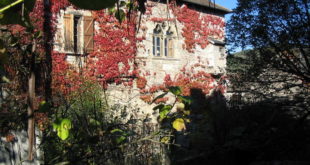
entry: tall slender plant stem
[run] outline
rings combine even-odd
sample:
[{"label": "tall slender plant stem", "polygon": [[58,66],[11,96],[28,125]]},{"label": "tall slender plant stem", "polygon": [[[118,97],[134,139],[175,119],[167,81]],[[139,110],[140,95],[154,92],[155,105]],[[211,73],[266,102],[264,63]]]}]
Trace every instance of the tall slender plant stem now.
[{"label": "tall slender plant stem", "polygon": [[16,5],[20,3],[24,2],[24,0],[18,0],[14,2],[9,5],[7,5],[7,6],[0,9],[0,13],[2,13],[6,10],[7,10]]}]

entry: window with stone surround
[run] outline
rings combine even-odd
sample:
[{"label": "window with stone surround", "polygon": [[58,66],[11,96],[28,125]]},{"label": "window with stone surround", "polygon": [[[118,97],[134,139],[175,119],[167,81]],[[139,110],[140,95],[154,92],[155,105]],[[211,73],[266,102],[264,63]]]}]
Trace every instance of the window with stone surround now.
[{"label": "window with stone surround", "polygon": [[93,18],[90,16],[84,16],[80,14],[74,13],[70,14],[64,14],[64,49],[66,53],[73,54],[86,54],[92,51],[93,51],[94,43],[93,39],[94,33],[94,27]]},{"label": "window with stone surround", "polygon": [[165,24],[160,25],[158,23],[153,31],[153,46],[152,50],[154,58],[155,57],[173,57],[174,55],[173,36],[174,38],[173,33],[170,27],[169,27],[165,29]]}]

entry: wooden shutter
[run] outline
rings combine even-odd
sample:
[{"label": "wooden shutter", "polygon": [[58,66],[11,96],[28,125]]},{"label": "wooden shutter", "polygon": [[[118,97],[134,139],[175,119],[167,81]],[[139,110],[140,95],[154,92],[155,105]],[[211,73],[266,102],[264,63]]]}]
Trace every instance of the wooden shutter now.
[{"label": "wooden shutter", "polygon": [[64,33],[65,47],[65,51],[68,52],[73,52],[74,50],[74,38],[73,29],[74,31],[73,26],[74,26],[73,23],[73,16],[74,18],[73,14],[65,14],[64,17]]},{"label": "wooden shutter", "polygon": [[94,25],[93,21],[94,22],[92,17],[90,16],[84,16],[84,47],[85,53],[88,53],[94,50],[94,42],[93,38],[94,34]]}]

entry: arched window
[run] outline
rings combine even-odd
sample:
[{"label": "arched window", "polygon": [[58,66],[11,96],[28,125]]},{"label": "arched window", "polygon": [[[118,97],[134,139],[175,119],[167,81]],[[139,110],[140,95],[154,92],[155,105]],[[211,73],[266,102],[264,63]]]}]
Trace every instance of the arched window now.
[{"label": "arched window", "polygon": [[158,23],[153,31],[153,56],[158,57],[173,57],[174,55],[173,36],[173,30],[172,32],[170,25],[168,28],[165,26],[164,26],[165,24],[162,25]]},{"label": "arched window", "polygon": [[162,50],[162,36],[163,32],[161,31],[163,31],[161,26],[158,24],[157,24],[153,32],[153,55],[156,56],[161,56],[162,52],[161,54]]}]

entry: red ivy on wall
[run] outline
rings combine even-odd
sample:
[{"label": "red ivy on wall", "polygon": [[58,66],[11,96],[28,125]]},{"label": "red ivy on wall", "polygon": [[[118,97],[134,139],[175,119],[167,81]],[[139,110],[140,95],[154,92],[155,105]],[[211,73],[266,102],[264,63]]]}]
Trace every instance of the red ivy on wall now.
[{"label": "red ivy on wall", "polygon": [[193,52],[196,45],[200,45],[202,47],[200,48],[205,48],[208,44],[208,37],[218,38],[219,39],[223,39],[224,35],[224,28],[225,24],[222,18],[220,17],[208,14],[202,14],[193,9],[189,8],[185,5],[182,7],[178,7],[173,9],[174,13],[176,16],[178,21],[182,23],[184,26],[182,30],[182,34],[185,39],[185,44],[184,45],[186,49],[190,52]]},{"label": "red ivy on wall", "polygon": [[96,31],[94,39],[95,43],[95,52],[90,53],[87,64],[88,74],[91,76],[96,76],[100,82],[104,84],[112,81],[118,83],[122,82],[122,79],[135,76],[134,60],[136,53],[136,44],[137,40],[135,36],[135,29],[136,25],[134,16],[131,15],[132,20],[128,20],[128,19],[121,23],[114,17],[102,11],[94,12],[93,13],[94,18],[100,29]]},{"label": "red ivy on wall", "polygon": [[[222,77],[218,80],[214,79],[211,74],[205,71],[206,66],[200,62],[199,62],[189,67],[183,67],[178,74],[173,77],[172,78],[170,74],[166,74],[162,84],[156,85],[147,84],[147,81],[144,81],[144,88],[140,88],[140,94],[141,94],[140,98],[147,103],[152,103],[153,99],[159,94],[156,92],[167,92],[169,87],[174,86],[179,86],[182,90],[182,96],[191,96],[191,89],[200,89],[203,94],[206,95],[210,94],[212,90],[217,90],[224,94],[226,91],[226,85],[222,83],[225,81],[226,77]],[[159,103],[168,101],[168,97],[164,97],[160,99],[157,99],[154,103],[158,104]],[[141,81],[137,81],[137,86],[142,86],[140,85]],[[144,78],[145,80],[148,78]]]},{"label": "red ivy on wall", "polygon": [[[219,39],[224,39],[224,31],[225,23],[222,17],[209,14],[204,14],[194,9],[190,8],[185,5],[181,6],[176,6],[175,1],[171,1],[169,7],[172,11],[175,17],[175,18],[168,18],[150,17],[150,21],[156,22],[158,23],[167,21],[174,22],[176,20],[183,25],[182,31],[182,35],[184,38],[184,43],[183,47],[189,52],[193,53],[195,48],[198,44],[203,50],[208,44],[208,37]],[[147,5],[147,13],[152,13],[152,7],[155,6],[153,2]]]}]

